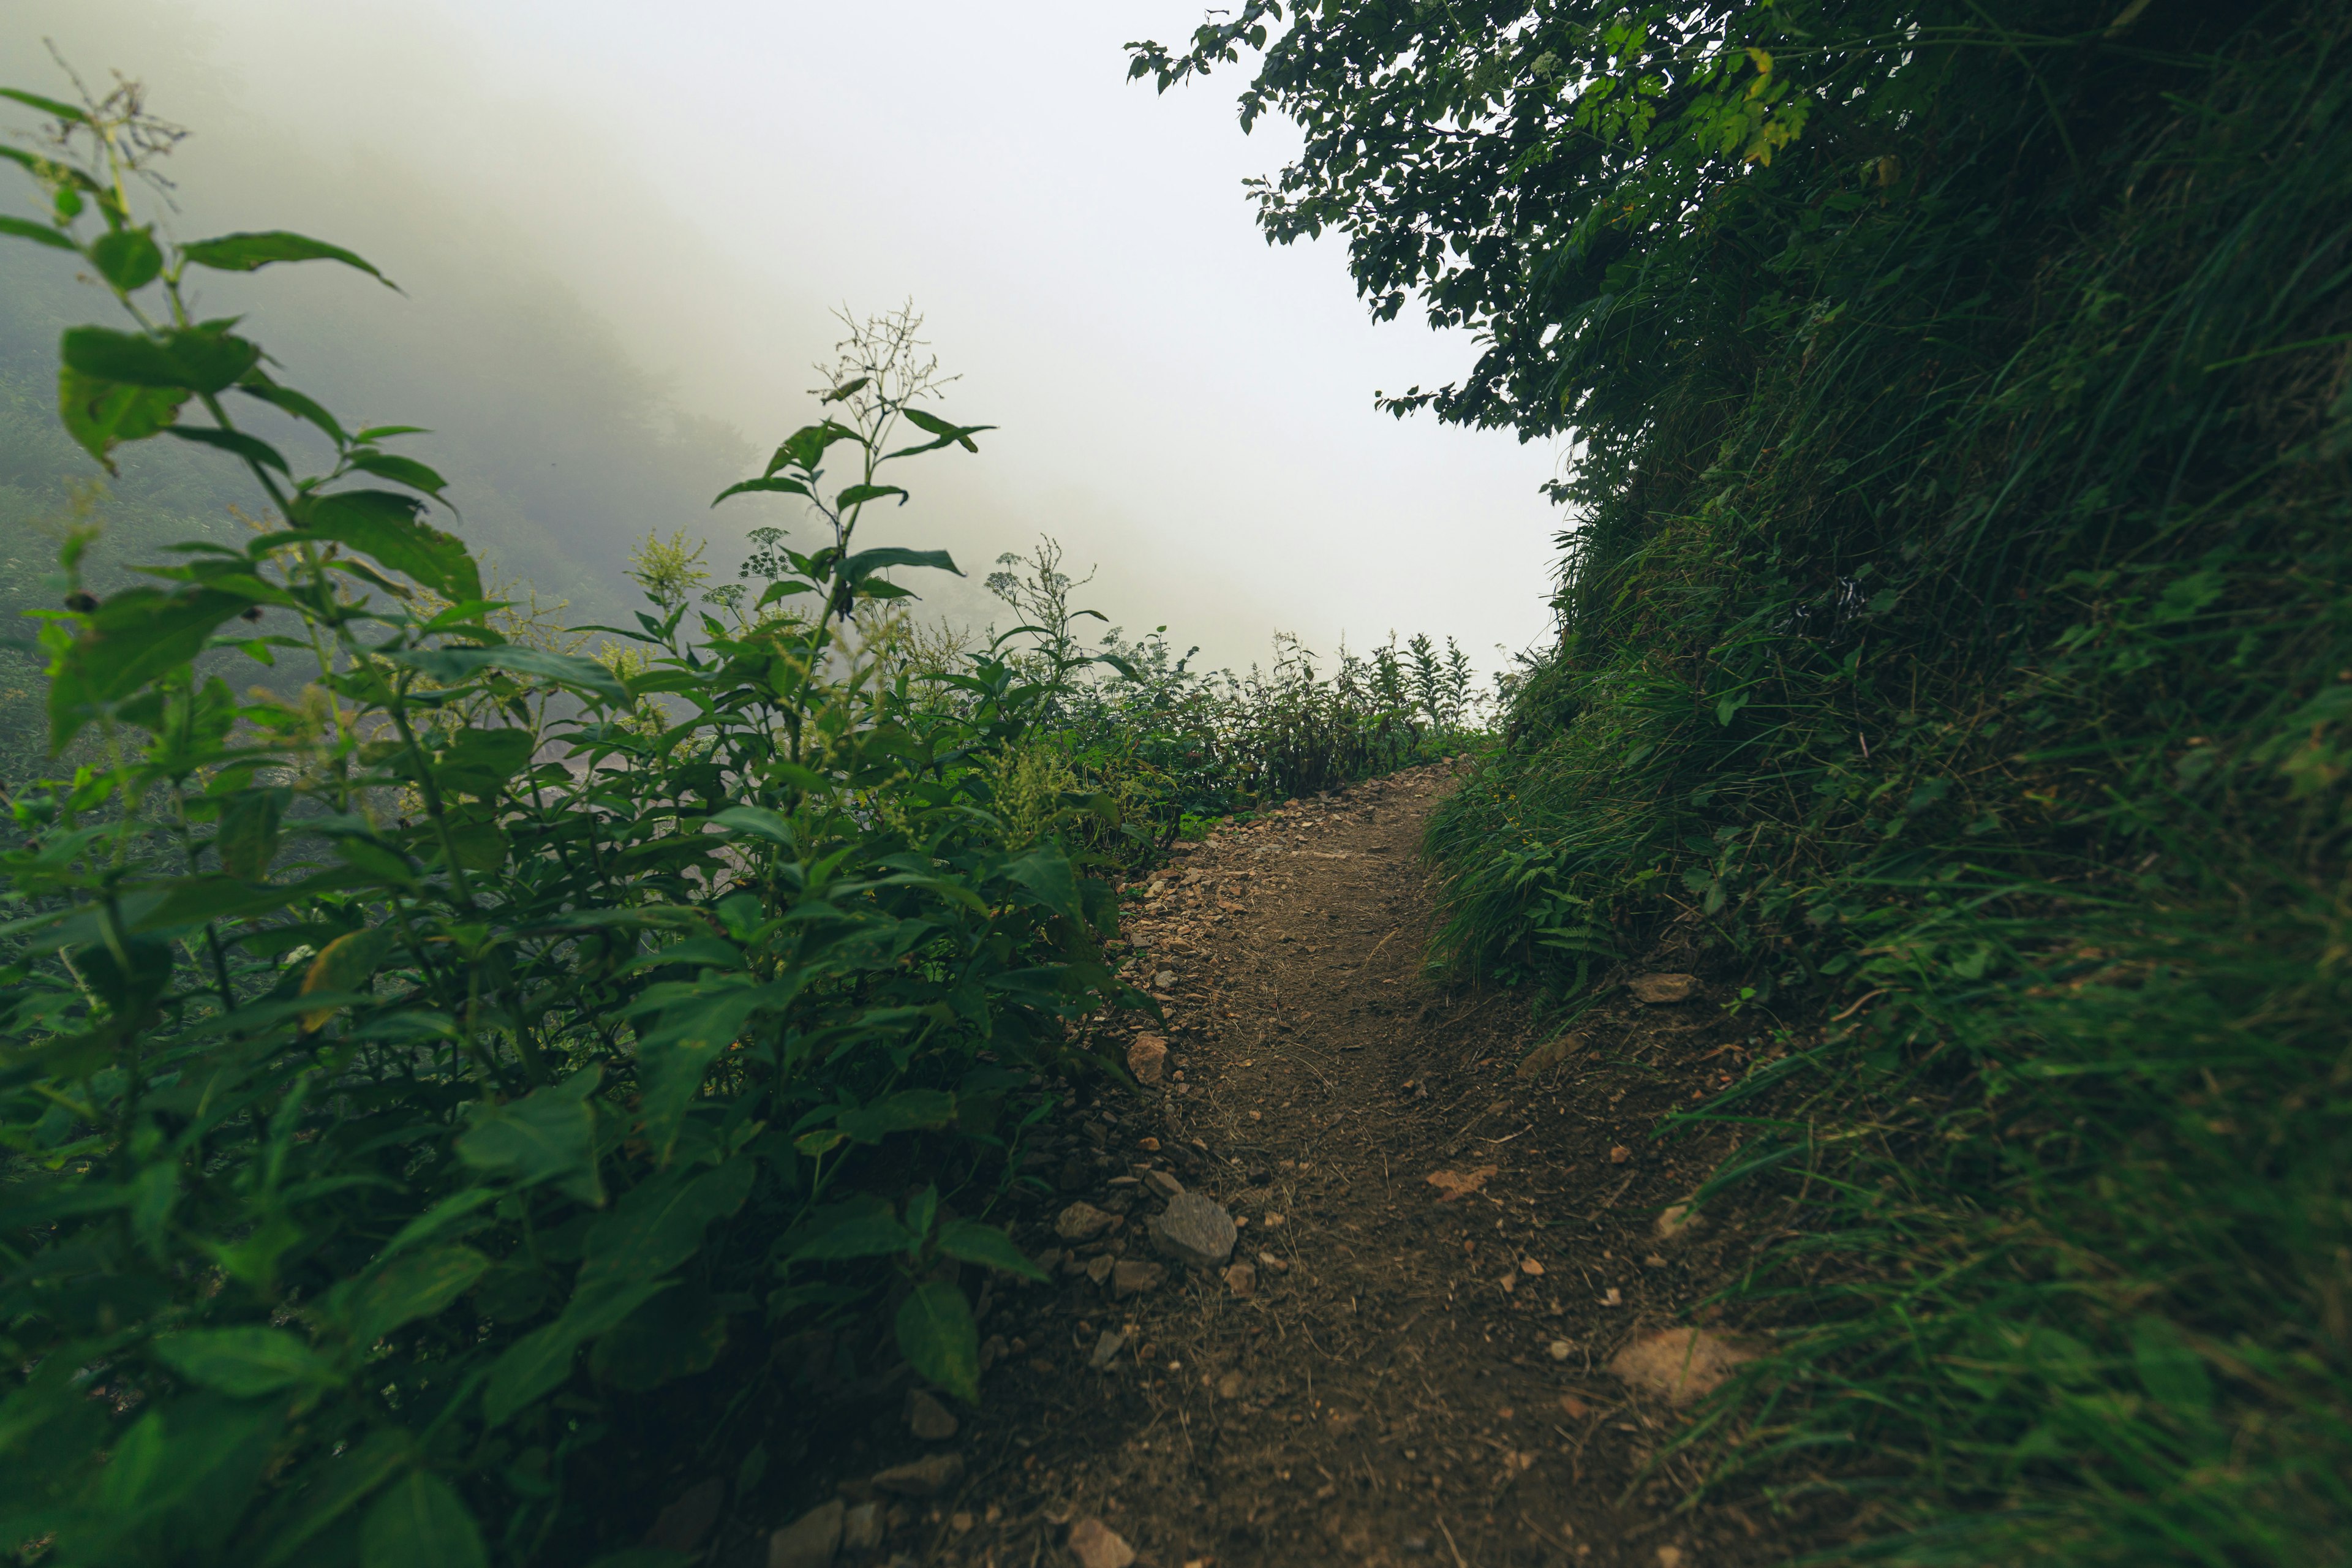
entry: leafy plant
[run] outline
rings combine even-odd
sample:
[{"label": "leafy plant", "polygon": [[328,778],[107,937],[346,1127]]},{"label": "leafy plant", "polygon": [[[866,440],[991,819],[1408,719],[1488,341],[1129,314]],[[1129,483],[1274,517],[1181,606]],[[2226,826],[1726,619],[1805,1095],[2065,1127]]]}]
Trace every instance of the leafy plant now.
[{"label": "leafy plant", "polygon": [[[860,605],[899,597],[887,567],[952,565],[943,552],[853,549],[856,523],[898,419],[963,447],[980,427],[946,426],[886,386],[838,384],[750,488],[808,495],[834,525],[831,543],[779,559],[758,601],[724,619],[691,603],[692,550],[649,546],[639,563],[653,605],[599,658],[509,636],[460,534],[426,520],[446,488],[391,426],[357,430],[278,377],[243,322],[194,318],[188,272],[320,260],[382,277],[342,248],[279,231],[176,243],[140,215],[131,194],[168,136],[128,91],[79,105],[9,91],[55,122],[47,152],[2,151],[39,183],[48,216],[0,225],[102,279],[128,324],[65,332],[59,411],[93,459],[148,438],[193,442],[243,468],[270,521],[244,548],[198,542],[103,599],[83,591],[67,550],[68,607],[44,614],[51,746],[95,736],[101,758],[13,800],[1,1133],[1,1532],[48,1563],[363,1562],[371,1566],[580,1560],[620,1529],[650,1446],[686,1442],[717,1461],[800,1394],[769,1348],[793,1332],[830,1325],[845,1357],[905,1361],[955,1396],[977,1396],[972,1321],[959,1268],[1034,1272],[982,1212],[1006,1181],[1005,1139],[1045,1101],[1038,1074],[1087,1066],[1079,1018],[1125,997],[1101,961],[1109,891],[1050,837],[1011,846],[990,811],[990,757],[1022,742],[1053,693],[983,655],[948,705],[843,636]],[[299,698],[236,697],[228,676],[245,660],[311,666]],[[857,482],[825,492],[824,455],[859,452]],[[682,1390],[697,1394],[690,1437],[655,1416]]]}]

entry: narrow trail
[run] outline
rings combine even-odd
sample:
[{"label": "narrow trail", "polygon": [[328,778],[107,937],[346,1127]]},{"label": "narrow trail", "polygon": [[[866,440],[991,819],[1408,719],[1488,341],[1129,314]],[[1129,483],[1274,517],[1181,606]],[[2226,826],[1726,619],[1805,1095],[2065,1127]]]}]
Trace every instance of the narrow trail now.
[{"label": "narrow trail", "polygon": [[[878,1500],[893,1525],[870,1561],[926,1565],[1224,1568],[1309,1564],[1694,1568],[1785,1561],[1773,1523],[1755,1508],[1673,1512],[1691,1473],[1678,1458],[1641,1473],[1683,1423],[1673,1395],[1712,1382],[1730,1342],[1675,1326],[1740,1261],[1749,1228],[1675,1209],[1728,1148],[1727,1132],[1655,1138],[1662,1118],[1745,1060],[1744,1029],[1704,984],[1668,974],[1630,988],[1685,997],[1646,1005],[1620,986],[1569,1035],[1546,1043],[1512,992],[1448,993],[1422,973],[1431,905],[1417,847],[1427,814],[1452,777],[1434,766],[1288,807],[1269,820],[1222,833],[1158,875],[1127,925],[1169,1016],[1161,1081],[1138,1095],[1111,1084],[1073,1103],[1027,1163],[1060,1191],[1019,1215],[1015,1237],[1056,1269],[1051,1284],[993,1288],[983,1306],[985,1400],[950,1438],[918,1445],[896,1408],[841,1461],[851,1472],[952,1451],[962,1477],[937,1498],[898,1501],[850,1479],[846,1501]],[[1178,1184],[1223,1205],[1239,1227],[1234,1270],[1168,1263],[1145,1232]]]}]

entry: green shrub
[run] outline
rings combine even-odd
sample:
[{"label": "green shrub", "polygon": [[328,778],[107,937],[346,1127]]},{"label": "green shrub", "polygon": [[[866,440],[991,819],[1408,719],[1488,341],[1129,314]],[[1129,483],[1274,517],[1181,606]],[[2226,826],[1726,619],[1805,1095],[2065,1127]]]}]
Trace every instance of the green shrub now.
[{"label": "green shrub", "polygon": [[[0,1541],[49,1564],[579,1562],[644,1527],[636,1479],[686,1450],[755,1476],[761,1431],[797,1399],[782,1337],[829,1326],[852,1366],[897,1363],[956,1397],[977,1398],[977,1338],[959,1266],[1034,1273],[985,1213],[1011,1178],[1004,1145],[1048,1106],[1040,1074],[1086,1066],[1077,1018],[1121,998],[1101,959],[1109,891],[1049,835],[1005,835],[993,788],[1056,693],[981,657],[950,705],[843,639],[860,605],[896,596],[887,567],[950,567],[944,553],[856,547],[853,530],[896,422],[967,447],[975,430],[844,384],[747,489],[806,493],[835,524],[823,549],[785,551],[756,603],[697,611],[690,549],[649,549],[639,567],[654,605],[604,660],[519,636],[459,538],[425,521],[444,486],[386,427],[355,431],[273,374],[240,323],[188,317],[185,270],[362,258],[282,232],[171,244],[126,204],[143,153],[135,105],[64,105],[14,93],[59,121],[54,153],[4,152],[40,180],[55,221],[5,226],[96,274],[127,308],[129,330],[68,330],[59,377],[67,428],[101,463],[123,442],[178,437],[243,466],[271,521],[241,547],[199,542],[101,601],[76,583],[42,625],[52,749],[89,736],[98,760],[14,798],[0,1061]],[[314,670],[295,699],[231,690],[248,661]],[[861,457],[856,483],[819,490],[826,452]]]}]

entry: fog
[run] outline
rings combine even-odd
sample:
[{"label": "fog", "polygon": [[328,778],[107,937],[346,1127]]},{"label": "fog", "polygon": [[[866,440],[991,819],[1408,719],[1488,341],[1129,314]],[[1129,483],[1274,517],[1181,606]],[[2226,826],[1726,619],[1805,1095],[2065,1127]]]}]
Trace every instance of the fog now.
[{"label": "fog", "polygon": [[[977,457],[945,452],[901,470],[915,500],[866,521],[860,541],[949,547],[971,576],[922,586],[934,611],[969,624],[992,612],[978,584],[994,555],[1050,532],[1098,574],[1080,598],[1132,630],[1162,624],[1219,662],[1248,663],[1283,629],[1324,651],[1417,631],[1458,637],[1484,667],[1543,636],[1557,514],[1537,489],[1554,470],[1552,449],[1376,413],[1373,391],[1448,379],[1474,357],[1466,338],[1366,320],[1336,242],[1270,248],[1255,229],[1241,179],[1277,170],[1293,144],[1287,126],[1237,130],[1231,77],[1160,97],[1124,79],[1123,39],[1189,31],[1198,5],[679,3],[291,4],[287,0],[12,0],[0,30],[0,70],[10,84],[58,92],[44,35],[94,81],[114,68],[147,83],[152,108],[195,132],[172,159],[181,235],[288,226],[361,248],[403,287],[397,296],[341,269],[285,268],[205,286],[215,308],[244,310],[291,379],[359,418],[434,426],[414,450],[449,471],[467,532],[518,578],[605,614],[629,543],[650,528],[697,530],[730,573],[748,527],[801,521],[772,498],[706,503],[810,413],[811,365],[840,334],[831,310],[877,311],[911,298],[955,383],[941,413],[997,426]],[[30,212],[29,188],[0,197],[0,211]]]}]

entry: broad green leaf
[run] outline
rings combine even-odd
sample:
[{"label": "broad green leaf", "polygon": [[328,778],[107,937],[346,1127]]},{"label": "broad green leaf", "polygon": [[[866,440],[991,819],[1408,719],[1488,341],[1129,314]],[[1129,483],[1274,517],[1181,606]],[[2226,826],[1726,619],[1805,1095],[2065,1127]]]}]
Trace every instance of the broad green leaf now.
[{"label": "broad green leaf", "polygon": [[[374,926],[353,931],[332,942],[315,957],[305,974],[300,992],[306,997],[320,993],[343,994],[359,992],[394,951],[397,934],[388,926]],[[302,1027],[309,1032],[322,1028],[337,1010],[334,1006],[322,1006],[302,1015]]]},{"label": "broad green leaf", "polygon": [[67,236],[51,226],[15,217],[0,216],[0,234],[24,238],[49,247],[73,251],[78,249]]},{"label": "broad green leaf", "polygon": [[254,464],[273,468],[283,474],[291,474],[287,459],[269,445],[244,433],[217,427],[174,425],[165,432],[175,438],[224,450]]},{"label": "broad green leaf", "polygon": [[342,1381],[332,1365],[294,1333],[256,1325],[208,1330],[192,1330],[160,1337],[149,1345],[154,1357],[189,1381],[236,1397],[256,1397],[298,1384],[330,1385]]},{"label": "broad green leaf", "polygon": [[116,446],[145,439],[171,426],[191,394],[184,390],[141,386],[89,376],[65,366],[60,368],[58,402],[61,422],[70,437],[110,472],[116,471],[110,454]]},{"label": "broad green leaf", "polygon": [[446,684],[457,684],[488,668],[536,677],[616,704],[627,701],[626,690],[610,670],[592,660],[543,649],[508,645],[496,647],[419,649],[388,656],[393,662],[413,668]]},{"label": "broad green leaf", "polygon": [[595,1281],[656,1278],[670,1271],[699,1249],[707,1226],[737,1211],[750,1193],[757,1164],[751,1155],[739,1154],[721,1166],[689,1176],[677,1170],[640,1184],[589,1229],[580,1277],[583,1287]]},{"label": "broad green leaf", "polygon": [[473,1105],[468,1130],[455,1142],[456,1153],[469,1167],[529,1186],[551,1182],[579,1202],[601,1206],[604,1196],[594,1157],[594,1116],[587,1100],[602,1081],[602,1069],[592,1066],[561,1084],[538,1089],[518,1100],[497,1106]]},{"label": "broad green leaf", "polygon": [[738,482],[728,487],[717,495],[710,504],[714,507],[725,500],[741,493],[784,493],[809,496],[814,494],[803,481],[787,479],[766,478]]},{"label": "broad green leaf", "polygon": [[961,1290],[950,1281],[935,1280],[919,1287],[899,1308],[895,1323],[897,1342],[910,1365],[923,1377],[971,1405],[979,1404],[979,1347],[976,1325]]},{"label": "broad green leaf", "polygon": [[279,262],[321,259],[333,260],[365,272],[392,287],[391,281],[364,258],[345,248],[286,231],[239,232],[183,246],[181,254],[190,262],[214,269],[247,272]]},{"label": "broad green leaf", "polygon": [[802,427],[785,439],[771,458],[762,477],[771,478],[785,467],[795,467],[812,471],[829,446],[842,440],[862,441],[856,431],[835,421],[828,419],[817,425]]},{"label": "broad green leaf", "polygon": [[1085,922],[1076,873],[1066,854],[1051,844],[1038,844],[1003,866],[1002,874],[1029,892],[1050,911],[1082,926]]},{"label": "broad green leaf", "polygon": [[2184,1418],[2203,1418],[2210,1414],[2214,1394],[2211,1379],[2203,1358],[2189,1346],[2174,1325],[2159,1317],[2141,1316],[2131,1324],[2131,1342],[2135,1369],[2150,1398]]},{"label": "broad green leaf", "polygon": [[713,824],[732,833],[746,834],[764,838],[788,848],[794,848],[795,841],[791,824],[780,815],[764,807],[748,806],[731,806],[713,815],[709,820]]},{"label": "broad green leaf", "polygon": [[908,493],[902,487],[862,483],[845,488],[835,499],[835,508],[843,510],[893,495],[898,497],[901,505],[905,504]]},{"label": "broad green leaf", "polygon": [[495,1364],[484,1390],[482,1407],[485,1420],[495,1426],[558,1387],[567,1377],[580,1345],[607,1331],[654,1295],[677,1286],[675,1279],[602,1284],[583,1289],[574,1295],[562,1317],[517,1341]]},{"label": "broad green leaf", "polygon": [[209,589],[167,593],[154,588],[135,587],[111,596],[90,615],[89,628],[72,649],[71,662],[89,699],[104,702],[125,697],[159,675],[193,660],[207,645],[215,629],[244,610],[251,602],[243,595]]},{"label": "broad green leaf", "polygon": [[472,1516],[454,1489],[437,1476],[417,1470],[388,1489],[368,1510],[361,1540],[361,1568],[488,1568],[488,1556]]},{"label": "broad green leaf", "polygon": [[641,1034],[638,1055],[643,1092],[639,1110],[644,1135],[659,1161],[666,1163],[676,1142],[683,1118],[698,1095],[708,1070],[740,1034],[753,1014],[763,1007],[783,1005],[791,1000],[806,976],[804,972],[789,980],[755,987],[734,984],[691,997],[664,1010],[659,1024]]},{"label": "broad green leaf", "polygon": [[441,781],[445,788],[454,786],[467,794],[488,795],[529,763],[537,746],[534,732],[523,728],[466,729],[440,751]]},{"label": "broad green leaf", "polygon": [[956,1115],[956,1098],[950,1091],[927,1090],[900,1090],[866,1106],[840,1111],[835,1124],[853,1140],[874,1144],[891,1133],[951,1126]]},{"label": "broad green leaf", "polygon": [[407,1322],[437,1314],[470,1288],[490,1266],[490,1260],[479,1252],[460,1245],[404,1254],[366,1278],[338,1289],[333,1305],[348,1325],[354,1342],[370,1345]]},{"label": "broad green leaf", "polygon": [[1047,1279],[1046,1272],[1022,1252],[1003,1230],[975,1221],[951,1218],[939,1225],[936,1242],[940,1253],[959,1260],[982,1265],[1036,1281]]},{"label": "broad green leaf", "polygon": [[321,405],[300,392],[277,384],[257,367],[236,384],[236,390],[268,403],[294,416],[309,422],[326,435],[340,447],[349,444],[350,439],[332,415]]},{"label": "broad green leaf", "polygon": [[232,799],[224,812],[212,846],[223,870],[232,877],[254,882],[266,875],[276,856],[279,840],[279,827],[289,792],[275,788],[245,790]]},{"label": "broad green leaf", "polygon": [[859,582],[877,571],[895,566],[915,566],[944,570],[958,575],[963,575],[947,551],[919,551],[899,547],[881,547],[856,552],[842,562],[838,569],[840,579],[853,583]]},{"label": "broad green leaf", "polygon": [[346,458],[352,468],[412,488],[438,498],[448,482],[426,464],[399,455],[377,452],[354,452]]},{"label": "broad green leaf", "polygon": [[60,353],[64,367],[97,380],[154,388],[211,394],[222,391],[252,370],[261,355],[259,346],[218,329],[198,328],[173,329],[152,336],[85,326],[68,329],[62,335]]},{"label": "broad green leaf", "polygon": [[344,1453],[333,1455],[315,1466],[302,1499],[268,1536],[269,1546],[255,1568],[277,1568],[299,1555],[304,1546],[406,1465],[413,1453],[412,1438],[404,1428],[378,1428]]},{"label": "broad green leaf", "polygon": [[967,452],[977,452],[977,447],[971,437],[974,435],[996,428],[991,426],[957,426],[919,408],[908,407],[900,410],[906,418],[919,428],[938,438],[932,446],[941,446],[950,443],[961,446]]},{"label": "broad green leaf", "polygon": [[896,1215],[882,1208],[874,1212],[850,1215],[799,1243],[788,1256],[793,1261],[840,1260],[905,1254],[919,1245]]},{"label": "broad green leaf", "polygon": [[148,229],[127,227],[101,235],[89,245],[88,254],[92,265],[110,284],[125,293],[134,292],[154,280],[161,274],[163,259],[162,251]]},{"label": "broad green leaf", "polygon": [[726,1323],[707,1287],[689,1280],[646,1300],[599,1339],[590,1357],[590,1369],[599,1380],[630,1392],[646,1392],[680,1377],[709,1370],[726,1347]]},{"label": "broad green leaf", "polygon": [[391,569],[400,572],[445,598],[461,602],[483,597],[478,568],[460,540],[417,520],[420,501],[394,492],[362,489],[316,494],[289,507],[289,521],[314,538],[332,540],[366,553]]}]

